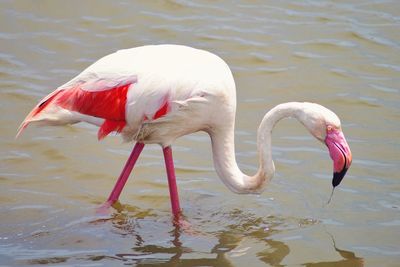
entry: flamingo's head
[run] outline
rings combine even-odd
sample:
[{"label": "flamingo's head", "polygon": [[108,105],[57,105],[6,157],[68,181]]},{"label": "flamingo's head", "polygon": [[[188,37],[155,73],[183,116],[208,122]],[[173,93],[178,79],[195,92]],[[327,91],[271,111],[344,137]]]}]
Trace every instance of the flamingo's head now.
[{"label": "flamingo's head", "polygon": [[338,186],[344,177],[352,162],[352,156],[351,151],[342,131],[340,120],[336,114],[330,110],[320,105],[312,103],[304,103],[304,107],[299,118],[300,120],[310,132],[313,136],[322,142],[328,147],[330,156],[333,161],[333,176],[332,183],[333,187]]}]

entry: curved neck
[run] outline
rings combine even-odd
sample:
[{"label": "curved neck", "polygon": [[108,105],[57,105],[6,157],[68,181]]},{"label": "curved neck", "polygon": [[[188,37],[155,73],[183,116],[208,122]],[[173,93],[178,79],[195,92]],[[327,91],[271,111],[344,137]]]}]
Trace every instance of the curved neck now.
[{"label": "curved neck", "polygon": [[259,161],[259,167],[257,173],[253,176],[249,176],[243,173],[238,167],[235,156],[234,133],[234,125],[219,128],[210,133],[212,144],[213,158],[216,171],[218,175],[227,187],[231,190],[237,193],[261,193],[272,178],[274,174],[275,170],[274,164],[272,159],[271,140],[272,131],[276,123],[283,118],[292,116],[300,120],[302,119],[300,115],[301,111],[301,103],[295,102],[291,102],[278,105],[269,111],[262,120],[257,133],[257,145]]}]

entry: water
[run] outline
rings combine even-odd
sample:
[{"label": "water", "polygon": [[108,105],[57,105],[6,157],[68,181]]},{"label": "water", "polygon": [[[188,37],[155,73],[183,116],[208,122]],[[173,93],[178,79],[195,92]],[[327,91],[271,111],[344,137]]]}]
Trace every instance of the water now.
[{"label": "water", "polygon": [[[53,266],[141,266],[155,264],[167,266],[364,266],[398,266],[400,259],[400,184],[398,179],[400,138],[400,86],[400,4],[396,1],[367,0],[363,1],[234,1],[230,2],[194,1],[0,1],[0,86],[1,90],[0,157],[0,266],[28,266],[42,264]],[[171,223],[169,201],[161,150],[156,146],[146,146],[136,168],[121,197],[119,206],[109,215],[99,216],[93,211],[106,199],[133,145],[125,144],[115,135],[101,142],[96,141],[96,128],[82,124],[68,127],[28,129],[20,139],[14,140],[16,130],[28,111],[45,95],[74,76],[95,60],[118,49],[156,43],[180,43],[212,51],[225,59],[233,70],[237,85],[238,101],[236,140],[238,162],[245,172],[254,173],[256,169],[255,132],[264,113],[278,103],[290,101],[314,101],[333,109],[341,118],[345,134],[353,152],[353,165],[328,206],[324,207],[331,190],[331,162],[324,146],[312,139],[299,123],[292,120],[282,121],[274,131],[273,150],[277,172],[268,189],[260,196],[234,195],[220,182],[212,166],[210,141],[207,135],[200,133],[182,138],[173,146],[183,212],[195,231],[189,232],[178,229]]]}]

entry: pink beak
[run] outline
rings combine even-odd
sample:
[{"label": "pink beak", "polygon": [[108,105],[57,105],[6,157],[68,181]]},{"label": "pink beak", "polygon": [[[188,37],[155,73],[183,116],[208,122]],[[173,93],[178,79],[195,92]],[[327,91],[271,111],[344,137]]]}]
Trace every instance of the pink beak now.
[{"label": "pink beak", "polygon": [[334,170],[332,183],[333,187],[338,186],[344,177],[347,171],[351,164],[352,160],[352,155],[348,144],[344,136],[342,131],[338,130],[328,130],[325,142],[329,150],[330,156],[333,161],[333,168]]}]

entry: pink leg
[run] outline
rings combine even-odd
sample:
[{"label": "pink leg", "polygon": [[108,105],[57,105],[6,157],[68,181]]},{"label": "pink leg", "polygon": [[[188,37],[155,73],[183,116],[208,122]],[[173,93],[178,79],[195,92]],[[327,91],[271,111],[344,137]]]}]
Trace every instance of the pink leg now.
[{"label": "pink leg", "polygon": [[174,165],[172,155],[172,150],[170,146],[163,148],[163,150],[165,162],[167,173],[169,187],[171,204],[172,208],[172,211],[175,221],[179,221],[179,219],[181,212],[177,187],[175,173]]},{"label": "pink leg", "polygon": [[144,147],[144,144],[139,142],[135,144],[135,145],[123,169],[110,195],[109,196],[107,202],[99,209],[105,209],[109,207],[115,203],[118,199],[125,184],[138,158]]}]

